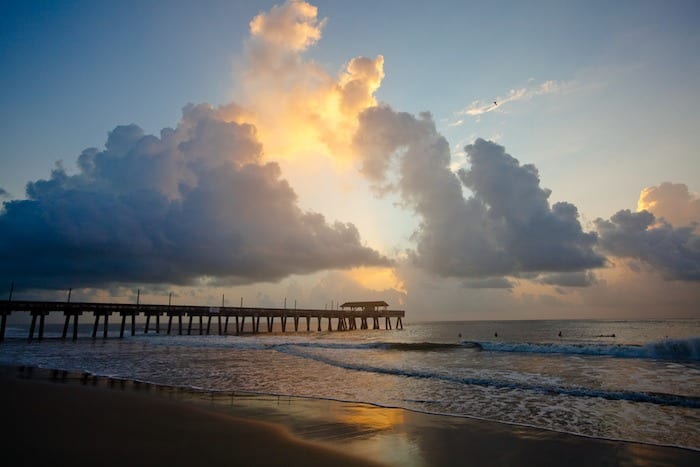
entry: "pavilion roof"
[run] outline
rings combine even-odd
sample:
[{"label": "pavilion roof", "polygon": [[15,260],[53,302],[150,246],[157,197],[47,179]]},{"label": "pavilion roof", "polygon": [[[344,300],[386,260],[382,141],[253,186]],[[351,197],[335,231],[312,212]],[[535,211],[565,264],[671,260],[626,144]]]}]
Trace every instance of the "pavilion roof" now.
[{"label": "pavilion roof", "polygon": [[374,307],[386,307],[390,305],[384,301],[355,301],[351,302],[346,302],[339,306],[342,308],[363,307],[373,306]]}]

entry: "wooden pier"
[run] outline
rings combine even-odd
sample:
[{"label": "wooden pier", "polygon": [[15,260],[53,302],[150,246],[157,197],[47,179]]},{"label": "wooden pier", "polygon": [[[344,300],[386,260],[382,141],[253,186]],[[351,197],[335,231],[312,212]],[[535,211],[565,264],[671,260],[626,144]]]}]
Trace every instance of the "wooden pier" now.
[{"label": "wooden pier", "polygon": [[[386,302],[348,302],[336,310],[241,307],[220,307],[177,305],[163,305],[108,303],[41,301],[0,301],[0,341],[4,340],[7,318],[12,312],[28,312],[32,316],[28,337],[30,341],[43,339],[46,317],[53,313],[63,313],[64,319],[62,338],[67,338],[72,319],[72,340],[77,339],[79,317],[86,313],[93,313],[92,339],[97,338],[102,319],[102,338],[108,338],[109,317],[116,313],[121,319],[119,338],[124,337],[128,320],[131,336],[137,333],[136,316],[146,317],[143,329],[144,334],[161,332],[161,317],[167,318],[167,334],[191,335],[193,331],[193,321],[197,318],[195,331],[200,335],[211,333],[212,318],[216,318],[217,334],[227,335],[231,324],[233,335],[243,334],[246,323],[250,323],[250,333],[260,333],[260,321],[264,318],[266,332],[273,332],[275,320],[279,320],[282,332],[292,332],[308,331],[346,331],[362,329],[381,329],[382,320],[386,330],[392,329],[391,318],[395,319],[395,329],[403,329],[402,318],[406,315],[404,310],[389,310]],[[176,329],[173,329],[173,318],[177,318]],[[187,322],[186,330],[182,324],[186,318]]]}]

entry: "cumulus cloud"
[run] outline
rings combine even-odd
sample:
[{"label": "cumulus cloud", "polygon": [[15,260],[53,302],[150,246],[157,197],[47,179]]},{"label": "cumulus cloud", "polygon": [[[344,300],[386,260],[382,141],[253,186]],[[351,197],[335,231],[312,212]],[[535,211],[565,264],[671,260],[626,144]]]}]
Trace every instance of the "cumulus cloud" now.
[{"label": "cumulus cloud", "polygon": [[0,281],[14,280],[19,286],[40,288],[98,286],[111,283],[157,283],[188,284],[204,277],[234,283],[277,280],[290,274],[364,265],[388,265],[389,261],[375,251],[362,245],[358,230],[351,224],[337,222],[330,224],[320,214],[302,211],[298,206],[295,192],[283,178],[278,164],[261,160],[262,149],[253,126],[225,121],[232,107],[216,109],[206,105],[190,105],[184,109],[182,119],[175,129],[165,128],[159,136],[147,135],[136,125],[120,126],[110,132],[104,149],[87,149],[78,158],[78,174],[70,175],[58,166],[49,179],[28,183],[26,191],[27,199],[5,202],[0,218],[0,256],[3,264]]},{"label": "cumulus cloud", "polygon": [[251,36],[275,48],[289,49],[295,51],[304,50],[319,40],[321,36],[321,31],[326,21],[317,19],[317,7],[302,1],[289,1],[282,5],[274,6],[269,12],[258,14],[250,23]]},{"label": "cumulus cloud", "polygon": [[384,58],[380,55],[374,58],[356,57],[350,60],[335,77],[312,60],[305,58],[304,53],[321,38],[326,19],[319,19],[317,8],[303,1],[287,1],[286,3],[259,14],[250,22],[250,36],[246,44],[246,52],[239,66],[236,101],[245,111],[244,120],[255,125],[264,144],[267,157],[281,161],[290,159],[300,164],[311,154],[316,158],[320,153],[335,159],[349,160],[351,156],[348,149],[357,124],[357,115],[363,110],[376,104],[374,93],[379,87],[384,76]]},{"label": "cumulus cloud", "polygon": [[[362,158],[362,171],[381,191],[392,189],[399,192],[404,204],[421,216],[422,223],[413,236],[417,246],[412,255],[417,265],[444,276],[472,278],[505,276],[528,272],[566,272],[579,271],[602,266],[605,259],[593,251],[596,241],[596,233],[583,231],[578,219],[577,207],[568,203],[549,204],[550,191],[540,187],[537,169],[531,165],[522,165],[497,144],[479,139],[464,149],[471,167],[456,174],[449,169],[450,159],[449,144],[437,131],[431,115],[423,112],[418,118],[406,113],[396,112],[386,105],[366,110],[360,117],[360,126],[355,138],[355,146]],[[390,181],[390,167],[396,162],[396,181]],[[462,195],[462,183],[474,194],[467,199]]]},{"label": "cumulus cloud", "polygon": [[10,195],[6,190],[1,187],[0,188],[0,198],[9,198],[10,196]]},{"label": "cumulus cloud", "polygon": [[645,188],[641,191],[638,202],[637,209],[639,211],[645,210],[651,212],[657,218],[661,218],[675,226],[680,226],[695,225],[697,230],[698,223],[700,225],[700,198],[697,194],[691,193],[686,185],[682,183],[675,183],[665,182],[657,186],[653,186]]},{"label": "cumulus cloud", "polygon": [[610,220],[596,219],[595,224],[600,236],[599,245],[602,250],[617,257],[638,259],[657,270],[668,280],[700,281],[700,236],[693,233],[694,225],[675,228],[668,222],[657,218],[647,210],[634,213],[629,210],[621,210],[612,216]]}]

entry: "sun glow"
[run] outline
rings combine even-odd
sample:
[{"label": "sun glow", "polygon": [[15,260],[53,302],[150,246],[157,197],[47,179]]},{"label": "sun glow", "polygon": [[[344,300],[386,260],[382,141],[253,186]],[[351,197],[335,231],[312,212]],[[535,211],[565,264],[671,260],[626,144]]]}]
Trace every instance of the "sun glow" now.
[{"label": "sun glow", "polygon": [[407,293],[404,281],[397,276],[395,269],[386,267],[363,267],[351,269],[345,273],[349,278],[368,289],[379,291],[392,289],[403,293]]}]

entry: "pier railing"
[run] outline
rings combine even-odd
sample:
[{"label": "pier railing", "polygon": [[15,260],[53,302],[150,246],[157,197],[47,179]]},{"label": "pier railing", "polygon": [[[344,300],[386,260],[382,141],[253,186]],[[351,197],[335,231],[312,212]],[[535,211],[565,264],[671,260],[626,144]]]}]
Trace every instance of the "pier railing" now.
[{"label": "pier railing", "polygon": [[[0,341],[4,339],[7,319],[12,312],[28,312],[31,316],[31,323],[28,335],[29,340],[44,338],[45,319],[52,313],[64,313],[64,323],[62,337],[67,337],[72,318],[72,338],[77,340],[78,330],[78,318],[85,313],[92,313],[94,317],[92,337],[97,338],[101,318],[103,322],[102,337],[108,338],[109,317],[113,314],[118,314],[121,319],[119,337],[124,337],[127,321],[130,321],[130,335],[137,334],[136,316],[144,316],[146,320],[143,329],[145,335],[150,331],[161,332],[161,316],[167,317],[167,335],[173,332],[173,318],[177,318],[177,335],[192,334],[194,318],[198,318],[198,334],[211,334],[212,318],[216,319],[218,334],[229,334],[229,324],[234,324],[233,334],[238,335],[243,333],[246,320],[249,320],[251,333],[260,333],[260,318],[264,318],[266,332],[273,332],[275,319],[279,319],[282,332],[292,331],[287,325],[290,317],[294,332],[300,332],[300,322],[305,325],[305,331],[345,331],[361,329],[381,329],[380,322],[384,320],[384,329],[393,329],[391,319],[395,318],[395,329],[403,329],[404,310],[390,310],[386,309],[373,311],[353,310],[330,310],[246,307],[138,304],[83,302],[33,301],[0,301]],[[183,328],[183,318],[187,318],[186,332]],[[316,321],[316,326],[312,326],[312,320]],[[206,317],[206,328],[203,326]],[[152,320],[155,327],[151,328]]]}]

